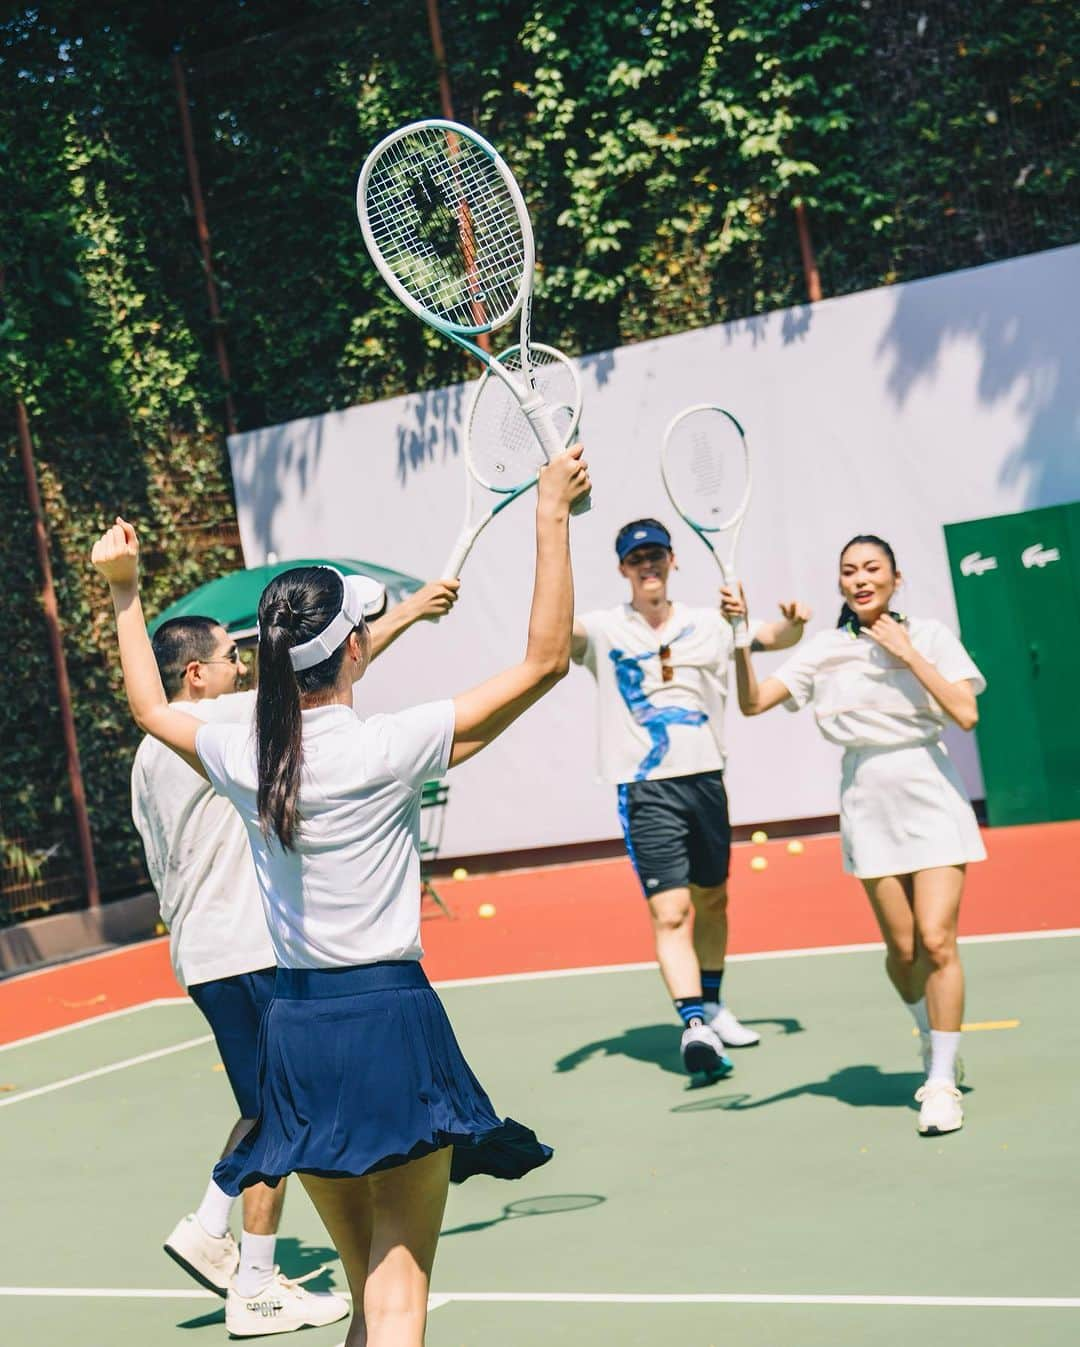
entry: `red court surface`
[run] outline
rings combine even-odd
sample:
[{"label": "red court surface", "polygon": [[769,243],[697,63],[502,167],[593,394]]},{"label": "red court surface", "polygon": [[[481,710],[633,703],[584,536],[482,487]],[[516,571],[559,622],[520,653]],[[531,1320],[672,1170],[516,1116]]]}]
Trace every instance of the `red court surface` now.
[{"label": "red court surface", "polygon": [[[628,861],[621,859],[440,881],[439,892],[455,914],[451,920],[426,903],[423,930],[426,970],[434,981],[648,961],[654,957],[646,907]],[[879,937],[858,881],[843,873],[837,836],[807,838],[802,855],[789,854],[786,840],[734,847],[730,909],[732,954],[865,943]],[[1080,925],[1080,821],[984,831],[989,862],[971,867],[961,922],[961,935],[1064,929]],[[0,982],[0,1044],[150,1001],[181,994],[170,970],[167,939],[163,938]],[[752,856],[764,856],[768,868],[755,872],[749,868]],[[491,918],[477,915],[482,903],[496,908]]]}]

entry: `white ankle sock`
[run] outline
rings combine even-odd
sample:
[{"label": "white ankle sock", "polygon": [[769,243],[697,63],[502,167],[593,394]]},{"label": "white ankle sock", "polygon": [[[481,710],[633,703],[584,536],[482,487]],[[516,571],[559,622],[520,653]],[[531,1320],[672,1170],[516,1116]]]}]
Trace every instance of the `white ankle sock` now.
[{"label": "white ankle sock", "polygon": [[211,1179],[201,1202],[195,1213],[197,1221],[209,1235],[220,1239],[228,1232],[232,1205],[235,1199],[227,1194]]},{"label": "white ankle sock", "polygon": [[267,1286],[273,1278],[276,1235],[256,1235],[244,1230],[242,1234],[239,1265],[235,1278],[235,1288],[241,1296],[255,1296]]},{"label": "white ankle sock", "polygon": [[943,1080],[955,1086],[955,1064],[961,1037],[960,1031],[948,1031],[930,1030],[931,1046],[931,1062],[927,1080]]},{"label": "white ankle sock", "polygon": [[927,1035],[931,1032],[925,996],[912,1003],[904,1002],[913,1018],[920,1034]]}]

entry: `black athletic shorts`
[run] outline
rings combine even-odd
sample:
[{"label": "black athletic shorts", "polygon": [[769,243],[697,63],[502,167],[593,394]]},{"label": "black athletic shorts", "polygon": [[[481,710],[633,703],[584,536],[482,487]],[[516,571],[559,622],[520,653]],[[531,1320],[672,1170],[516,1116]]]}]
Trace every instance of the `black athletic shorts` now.
[{"label": "black athletic shorts", "polygon": [[646,898],[669,889],[694,885],[709,887],[722,884],[729,875],[731,834],[727,798],[721,770],[685,776],[628,783],[619,786],[619,810],[626,846]]}]

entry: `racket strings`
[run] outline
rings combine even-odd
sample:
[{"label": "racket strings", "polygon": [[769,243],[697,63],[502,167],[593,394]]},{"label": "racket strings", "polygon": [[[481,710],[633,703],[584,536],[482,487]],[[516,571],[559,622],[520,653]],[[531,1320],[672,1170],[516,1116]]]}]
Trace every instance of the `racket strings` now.
[{"label": "racket strings", "polygon": [[[534,432],[517,399],[498,377],[488,374],[478,392],[472,409],[468,430],[470,471],[482,484],[495,491],[512,491],[533,476],[546,460]],[[564,356],[533,347],[530,352],[534,388],[551,409],[557,429],[566,442],[576,426],[580,393],[576,379]],[[500,363],[510,374],[525,380],[519,351],[513,350],[500,357]]]},{"label": "racket strings", "polygon": [[664,453],[664,473],[669,492],[681,513],[706,530],[728,529],[744,512],[749,488],[749,462],[744,439],[728,416],[708,408],[685,417],[670,433]]},{"label": "racket strings", "polygon": [[496,163],[472,142],[443,128],[423,128],[390,144],[371,169],[366,194],[366,209],[374,241],[387,266],[413,298],[443,321],[465,327],[494,324],[513,311],[522,282],[525,259],[525,240],[513,197]]}]

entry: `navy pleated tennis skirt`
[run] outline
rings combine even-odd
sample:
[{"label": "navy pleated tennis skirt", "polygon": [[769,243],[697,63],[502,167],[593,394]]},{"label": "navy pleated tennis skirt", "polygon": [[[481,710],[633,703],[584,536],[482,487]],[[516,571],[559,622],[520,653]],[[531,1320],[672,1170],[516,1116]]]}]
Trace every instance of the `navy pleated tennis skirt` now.
[{"label": "navy pleated tennis skirt", "polygon": [[258,1181],[273,1186],[292,1171],[331,1177],[361,1176],[396,1166],[452,1145],[451,1179],[458,1183],[478,1172],[512,1180],[547,1162],[553,1153],[527,1126],[498,1116],[462,1054],[440,1000],[416,961],[388,961],[375,964],[329,969],[277,970],[274,996],[263,1019],[259,1038],[259,1107],[255,1126],[213,1171],[216,1182],[231,1196]]}]

